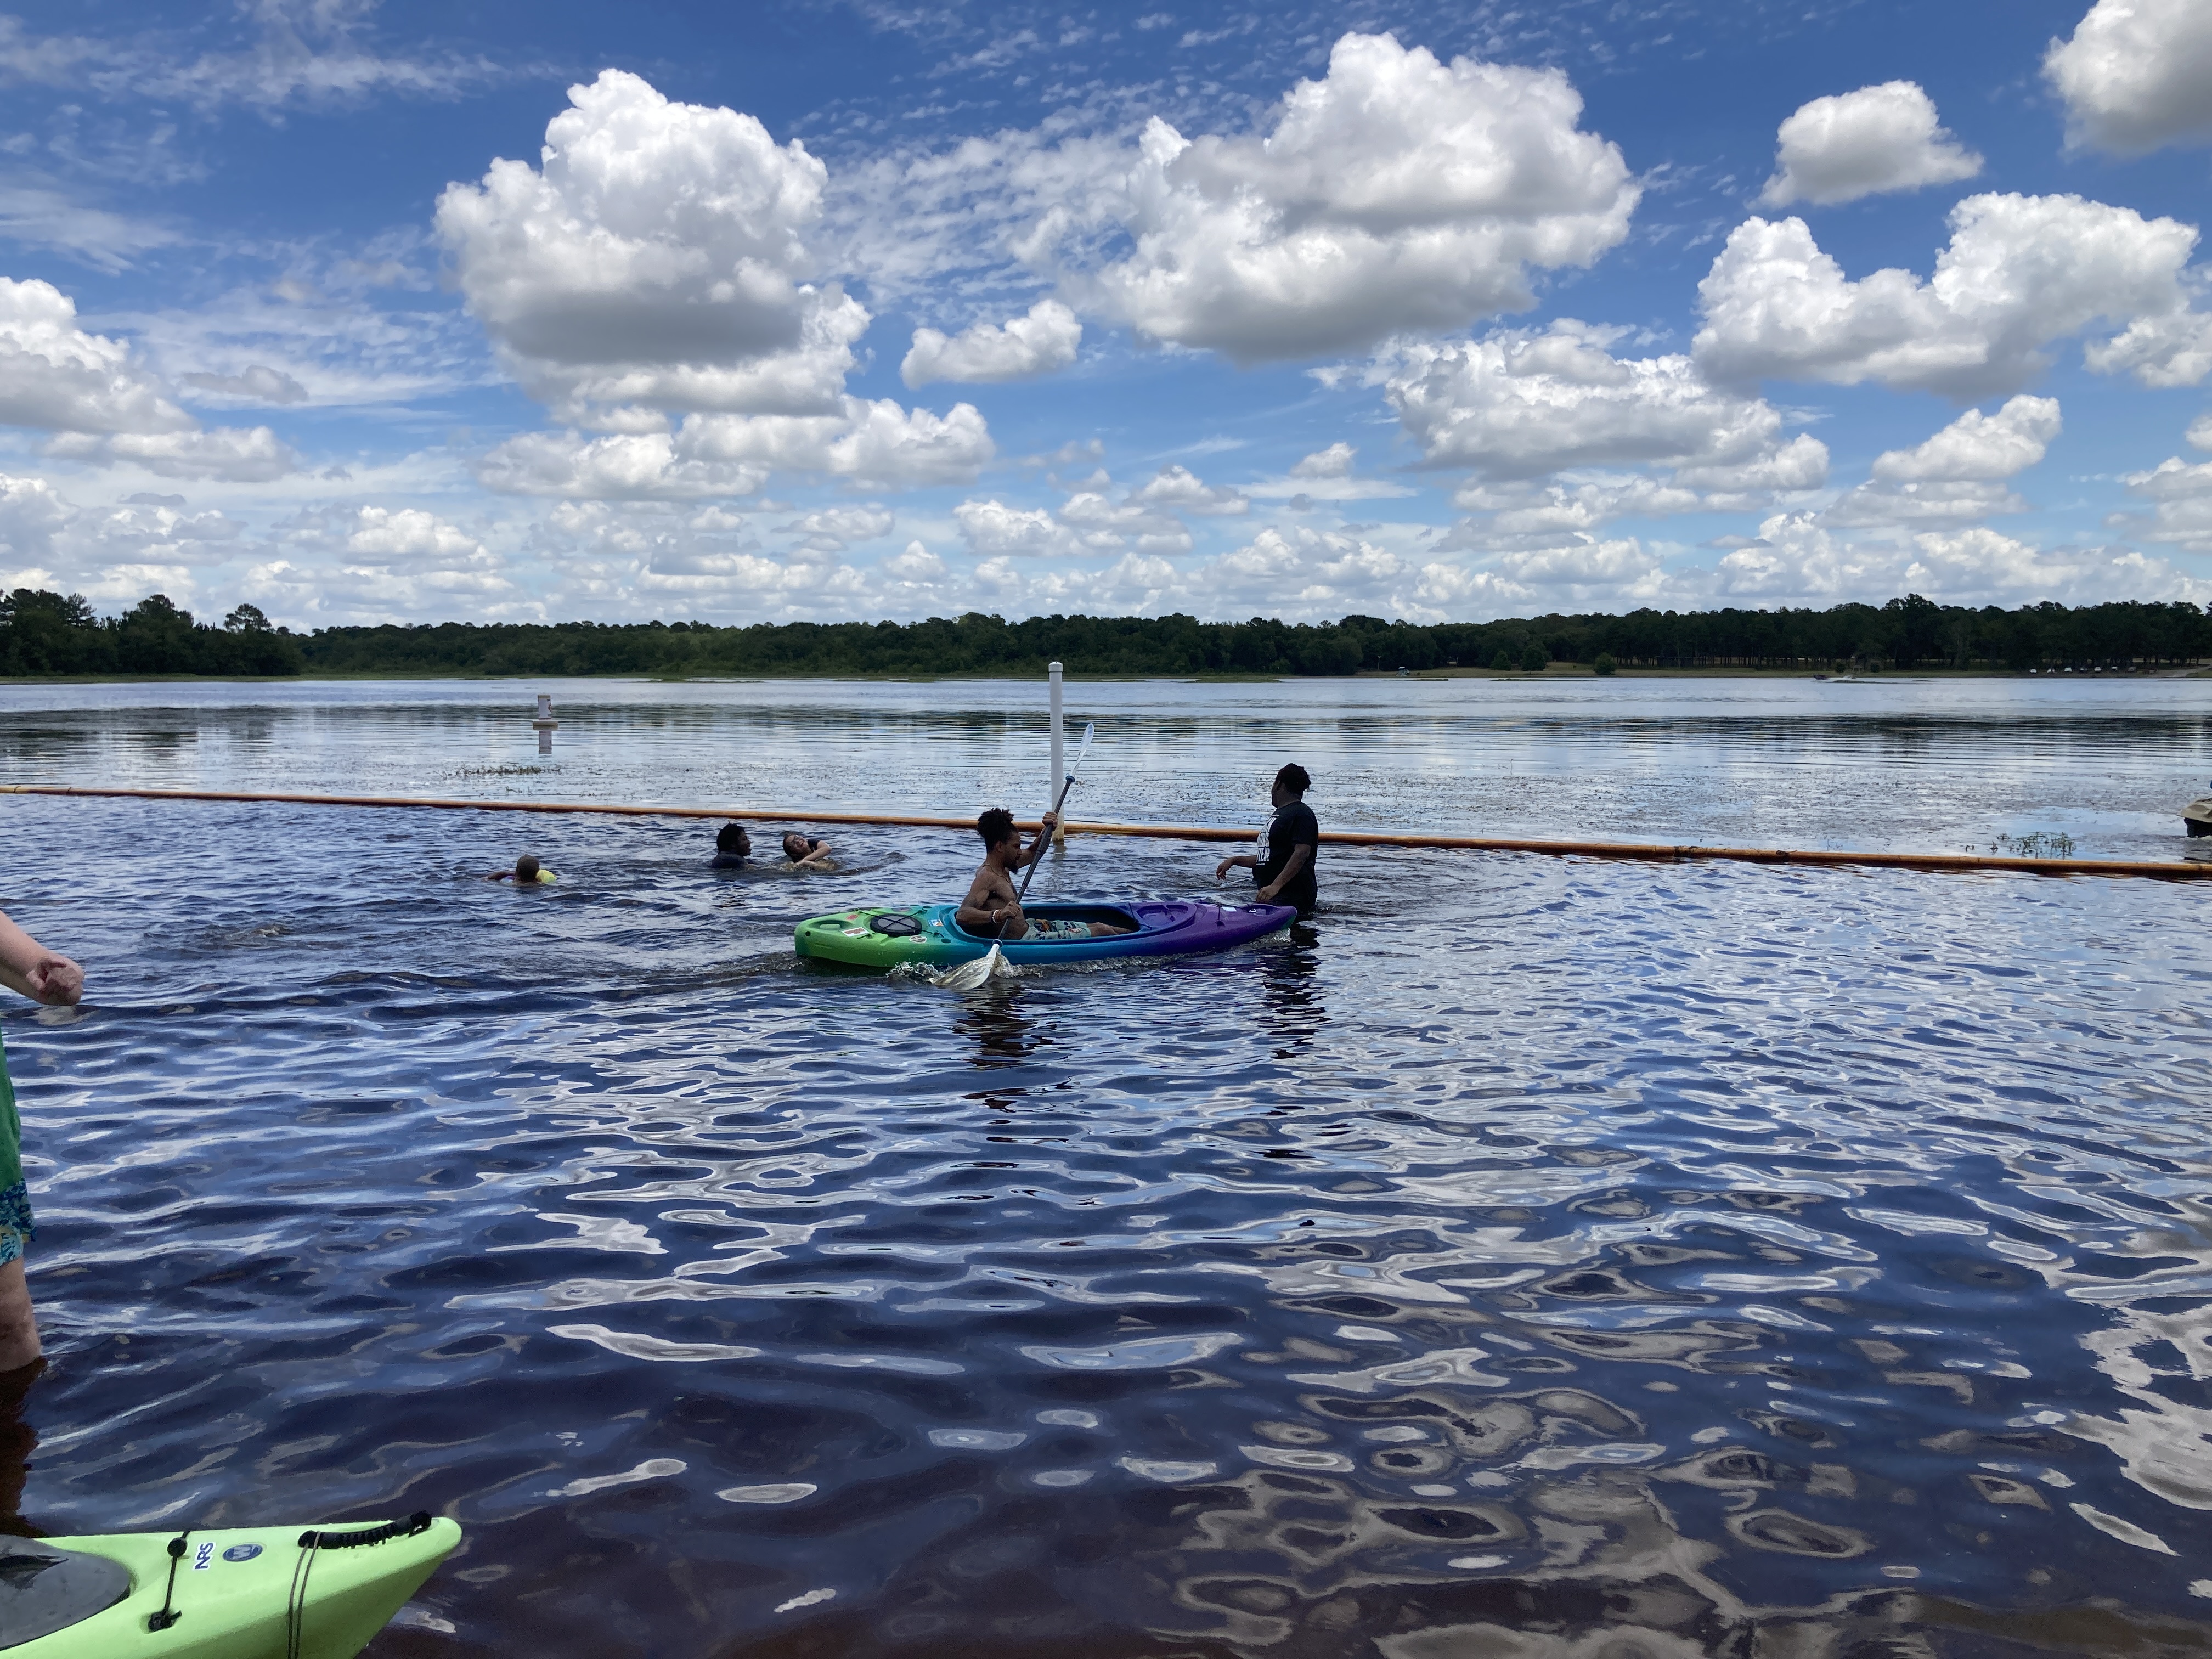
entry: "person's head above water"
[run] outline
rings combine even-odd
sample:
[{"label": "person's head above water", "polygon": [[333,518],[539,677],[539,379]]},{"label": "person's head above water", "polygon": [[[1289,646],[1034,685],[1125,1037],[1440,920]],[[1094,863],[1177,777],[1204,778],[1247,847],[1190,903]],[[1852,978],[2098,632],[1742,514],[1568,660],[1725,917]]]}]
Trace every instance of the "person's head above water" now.
[{"label": "person's head above water", "polygon": [[815,843],[805,836],[797,832],[786,832],[781,838],[781,845],[787,858],[794,863],[807,858],[814,849]]},{"label": "person's head above water", "polygon": [[718,853],[744,854],[750,854],[750,848],[749,833],[742,824],[732,823],[723,825],[717,833],[715,842]]},{"label": "person's head above water", "polygon": [[541,871],[540,860],[535,855],[525,854],[517,859],[513,873],[514,878],[519,882],[535,882],[538,879]]},{"label": "person's head above water", "polygon": [[1309,775],[1302,766],[1294,763],[1286,764],[1280,769],[1275,777],[1273,791],[1278,805],[1285,805],[1291,800],[1301,799],[1310,787],[1311,781]]},{"label": "person's head above water", "polygon": [[1018,846],[1019,836],[1012,814],[1004,807],[995,807],[981,812],[976,822],[976,830],[988,851],[995,850],[1011,839]]}]

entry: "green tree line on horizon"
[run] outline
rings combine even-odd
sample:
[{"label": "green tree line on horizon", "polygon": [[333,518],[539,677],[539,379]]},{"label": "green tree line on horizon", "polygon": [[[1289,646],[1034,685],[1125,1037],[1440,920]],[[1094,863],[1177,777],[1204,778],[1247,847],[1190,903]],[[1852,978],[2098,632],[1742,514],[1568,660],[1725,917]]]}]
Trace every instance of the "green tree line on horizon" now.
[{"label": "green tree line on horizon", "polygon": [[1159,617],[1041,617],[1012,623],[981,612],[912,623],[794,623],[720,626],[702,622],[380,624],[290,631],[242,604],[214,627],[155,593],[114,617],[100,617],[82,598],[19,587],[0,599],[0,676],[85,674],[557,676],[939,676],[1040,674],[1054,659],[1073,674],[1161,676],[1225,674],[1321,676],[1450,667],[1534,669],[1556,662],[1613,667],[1690,668],[2122,668],[2185,665],[2212,658],[2212,613],[2188,601],[1973,608],[1942,605],[1915,593],[1876,605],[1569,615],[1421,625],[1355,615],[1327,623],[1208,623],[1182,614]]},{"label": "green tree line on horizon", "polygon": [[307,666],[301,637],[273,625],[258,608],[244,603],[230,611],[220,627],[202,623],[161,593],[152,594],[114,617],[101,618],[82,597],[19,587],[0,597],[0,676],[116,674],[296,677]]}]

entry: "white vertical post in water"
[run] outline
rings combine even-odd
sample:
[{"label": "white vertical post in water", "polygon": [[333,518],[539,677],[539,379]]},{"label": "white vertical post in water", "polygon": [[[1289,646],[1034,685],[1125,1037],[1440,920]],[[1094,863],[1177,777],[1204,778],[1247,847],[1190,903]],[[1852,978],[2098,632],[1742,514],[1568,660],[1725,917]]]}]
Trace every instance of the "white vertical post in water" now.
[{"label": "white vertical post in water", "polygon": [[537,706],[532,722],[538,738],[538,753],[549,756],[552,751],[552,736],[559,726],[551,707],[550,694],[539,693],[537,698]]},{"label": "white vertical post in water", "polygon": [[[1054,660],[1048,665],[1050,777],[1047,797],[1048,802],[1057,799],[1061,784],[1064,764],[1063,694],[1063,665]],[[1054,839],[1055,846],[1064,846],[1064,830],[1056,829]]]}]

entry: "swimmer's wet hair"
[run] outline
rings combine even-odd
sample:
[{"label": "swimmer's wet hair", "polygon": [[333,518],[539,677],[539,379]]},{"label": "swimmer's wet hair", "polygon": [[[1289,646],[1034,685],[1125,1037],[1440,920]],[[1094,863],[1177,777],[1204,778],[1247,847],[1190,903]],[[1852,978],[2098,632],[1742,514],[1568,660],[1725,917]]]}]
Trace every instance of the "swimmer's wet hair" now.
[{"label": "swimmer's wet hair", "polygon": [[987,848],[994,848],[1016,832],[1013,815],[1007,810],[998,806],[981,812],[976,822],[976,830]]},{"label": "swimmer's wet hair", "polygon": [[715,844],[719,852],[738,852],[749,838],[748,832],[743,825],[731,822],[722,826],[717,833]]},{"label": "swimmer's wet hair", "polygon": [[534,878],[541,871],[540,860],[533,854],[525,854],[517,859],[514,874],[519,878],[526,879]]},{"label": "swimmer's wet hair", "polygon": [[1277,785],[1295,794],[1303,795],[1310,788],[1311,781],[1306,770],[1297,763],[1288,763],[1279,769],[1274,781]]}]

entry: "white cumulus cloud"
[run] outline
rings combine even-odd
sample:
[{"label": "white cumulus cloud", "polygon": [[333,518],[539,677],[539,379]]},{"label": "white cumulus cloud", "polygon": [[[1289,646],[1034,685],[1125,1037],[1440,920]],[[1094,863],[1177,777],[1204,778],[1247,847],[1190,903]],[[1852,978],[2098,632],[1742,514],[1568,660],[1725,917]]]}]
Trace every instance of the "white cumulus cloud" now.
[{"label": "white cumulus cloud", "polygon": [[[1565,319],[1543,331],[1500,331],[1481,339],[1443,345],[1408,344],[1380,368],[1387,397],[1430,462],[1466,467],[1490,478],[1530,477],[1571,467],[1647,463],[1682,467],[1736,467],[1772,457],[1784,449],[1781,414],[1763,400],[1714,387],[1685,355],[1621,360],[1607,349],[1618,333]],[[1803,439],[1789,450],[1796,467],[1825,473],[1826,450],[1814,441]]]},{"label": "white cumulus cloud", "polygon": [[2171,457],[2154,469],[2130,475],[2124,480],[2131,493],[2150,502],[2153,509],[2148,522],[2131,522],[2132,515],[2115,515],[2115,527],[2129,528],[2146,540],[2174,545],[2191,552],[2212,554],[2212,463],[2192,464]]},{"label": "white cumulus cloud", "polygon": [[1800,219],[1749,219],[1734,232],[1698,289],[1705,320],[1692,347],[1697,365],[1715,380],[1739,384],[1768,377],[1924,389],[1966,398],[2014,391],[2045,368],[2045,347],[2103,322],[2123,331],[2088,343],[2084,360],[2100,372],[2130,371],[2146,386],[2194,384],[2212,367],[2212,317],[2191,307],[2198,289],[2188,263],[2198,235],[2191,226],[2069,196],[1978,195],[1959,204],[1949,216],[1953,234],[1929,280],[1893,267],[1852,281]]},{"label": "white cumulus cloud", "polygon": [[47,283],[0,278],[0,424],[92,434],[190,432],[196,423],[133,363],[125,343],[79,329],[74,301]]},{"label": "white cumulus cloud", "polygon": [[1310,453],[1291,467],[1290,477],[1315,481],[1346,478],[1352,475],[1357,451],[1350,443],[1340,441],[1322,450]]},{"label": "white cumulus cloud", "polygon": [[2212,595],[2212,586],[2161,561],[2130,550],[2105,548],[2045,550],[1983,526],[1922,532],[1896,544],[1856,544],[1834,534],[1813,513],[1777,514],[1760,525],[1759,540],[1723,558],[1712,597],[1717,603],[1827,604],[1914,592],[1951,604],[2017,605],[2047,599],[2087,605],[2120,599],[2201,600]]},{"label": "white cumulus cloud", "polygon": [[269,482],[296,471],[299,459],[268,427],[174,432],[121,433],[102,438],[78,433],[61,434],[45,447],[48,455],[98,465],[129,464],[163,477],[244,483]]},{"label": "white cumulus cloud", "polygon": [[1078,532],[1060,522],[1050,510],[1018,508],[994,498],[962,502],[954,510],[954,519],[963,538],[972,551],[986,558],[1077,554],[1092,550]]},{"label": "white cumulus cloud", "polygon": [[480,185],[454,184],[441,198],[436,219],[467,302],[518,379],[561,419],[588,432],[532,434],[499,447],[478,468],[489,487],[510,492],[641,500],[750,494],[777,468],[823,472],[861,483],[905,484],[967,480],[994,452],[981,415],[963,403],[943,416],[848,395],[843,387],[870,314],[836,284],[809,282],[817,263],[806,235],[820,216],[826,168],[796,140],[780,147],[752,115],[669,100],[640,76],[612,70],[568,90],[571,106],[548,124],[541,167],[495,160]]},{"label": "white cumulus cloud", "polygon": [[1871,468],[1875,477],[1889,482],[1931,481],[1984,481],[2006,478],[2040,462],[2062,428],[2062,410],[2057,399],[2023,395],[2013,398],[1992,416],[1972,409],[1915,448],[1884,452]]},{"label": "white cumulus cloud", "polygon": [[387,564],[401,562],[454,562],[471,560],[485,552],[480,540],[424,509],[367,507],[359,509],[356,527],[345,537],[345,552],[368,562]]},{"label": "white cumulus cloud", "polygon": [[[435,218],[468,305],[531,388],[552,401],[633,401],[759,412],[815,412],[835,403],[857,331],[836,317],[849,303],[840,292],[804,283],[813,263],[804,233],[819,217],[826,168],[796,140],[779,147],[756,118],[736,111],[672,102],[638,76],[609,69],[592,83],[569,88],[570,106],[547,125],[541,170],[520,161],[495,160],[480,185],[453,184],[441,195]],[[781,372],[764,372],[778,360],[794,360]]]},{"label": "white cumulus cloud", "polygon": [[955,509],[955,520],[971,550],[989,560],[1018,556],[1100,555],[1127,550],[1152,558],[1189,552],[1194,542],[1181,515],[1233,516],[1249,512],[1249,502],[1242,493],[1228,487],[1211,486],[1182,465],[1170,465],[1115,502],[1106,493],[1102,473],[1098,488],[1079,488],[1055,509],[1014,507],[995,498],[965,501]]},{"label": "white cumulus cloud", "polygon": [[2140,153],[2172,143],[2212,139],[2212,10],[2200,0],[2097,0],[2067,41],[2053,41],[2043,64],[2045,76],[2066,105],[2071,139],[2124,153]]},{"label": "white cumulus cloud", "polygon": [[1919,84],[1902,79],[1811,100],[1784,121],[1778,131],[1778,169],[1759,199],[1777,208],[1801,200],[1834,205],[1879,193],[1911,190],[1972,178],[1980,172],[1983,161],[1940,125],[1935,105]]},{"label": "white cumulus cloud", "polygon": [[781,527],[781,533],[799,536],[808,550],[827,553],[841,552],[853,543],[873,540],[889,533],[895,526],[896,515],[878,504],[852,507],[836,507],[813,511]]},{"label": "white cumulus cloud", "polygon": [[1249,504],[1244,495],[1227,486],[1209,486],[1181,465],[1170,465],[1129,494],[1132,504],[1152,509],[1182,512],[1203,516],[1233,515],[1246,513]]},{"label": "white cumulus cloud", "polygon": [[45,446],[47,455],[99,465],[128,464],[167,477],[260,483],[295,471],[298,459],[269,428],[205,429],[167,397],[159,383],[139,366],[124,343],[81,329],[72,299],[46,282],[0,279],[0,423],[45,429],[58,434]]},{"label": "white cumulus cloud", "polygon": [[995,452],[984,421],[974,406],[962,403],[944,415],[848,397],[835,415],[816,416],[715,415],[688,416],[676,431],[586,436],[577,432],[525,434],[500,444],[477,464],[477,477],[501,493],[616,500],[683,500],[745,495],[755,492],[777,471],[816,472],[866,485],[896,487],[971,482]]},{"label": "white cumulus cloud", "polygon": [[[1451,328],[1533,303],[1529,269],[1586,265],[1625,238],[1639,192],[1617,147],[1578,128],[1583,102],[1563,73],[1455,59],[1448,64],[1390,36],[1350,34],[1336,41],[1324,79],[1300,82],[1283,100],[1266,134],[1190,138],[1155,118],[1121,168],[1114,215],[1135,246],[1129,254],[1071,283],[1153,339],[1214,350],[1248,363],[1364,347],[1395,331]],[[1073,226],[1049,216],[1031,240],[1040,248]]]},{"label": "white cumulus cloud", "polygon": [[1005,382],[1037,376],[1065,368],[1076,360],[1083,328],[1074,312],[1059,300],[1045,299],[1002,325],[980,322],[950,337],[933,328],[917,329],[902,367],[902,380],[912,389],[939,380],[969,383]]},{"label": "white cumulus cloud", "polygon": [[50,567],[56,562],[55,539],[77,515],[77,509],[46,479],[0,474],[0,562],[4,562],[4,574],[0,578],[9,588],[18,586],[46,586],[54,580]]},{"label": "white cumulus cloud", "polygon": [[2028,506],[2003,481],[2040,462],[2062,428],[2061,407],[2056,399],[2022,395],[2013,398],[1993,415],[1972,409],[1916,447],[1884,452],[1873,463],[1871,479],[1848,492],[1820,516],[1824,526],[1876,527],[1926,524],[1963,525],[1996,514],[2025,512]]}]

